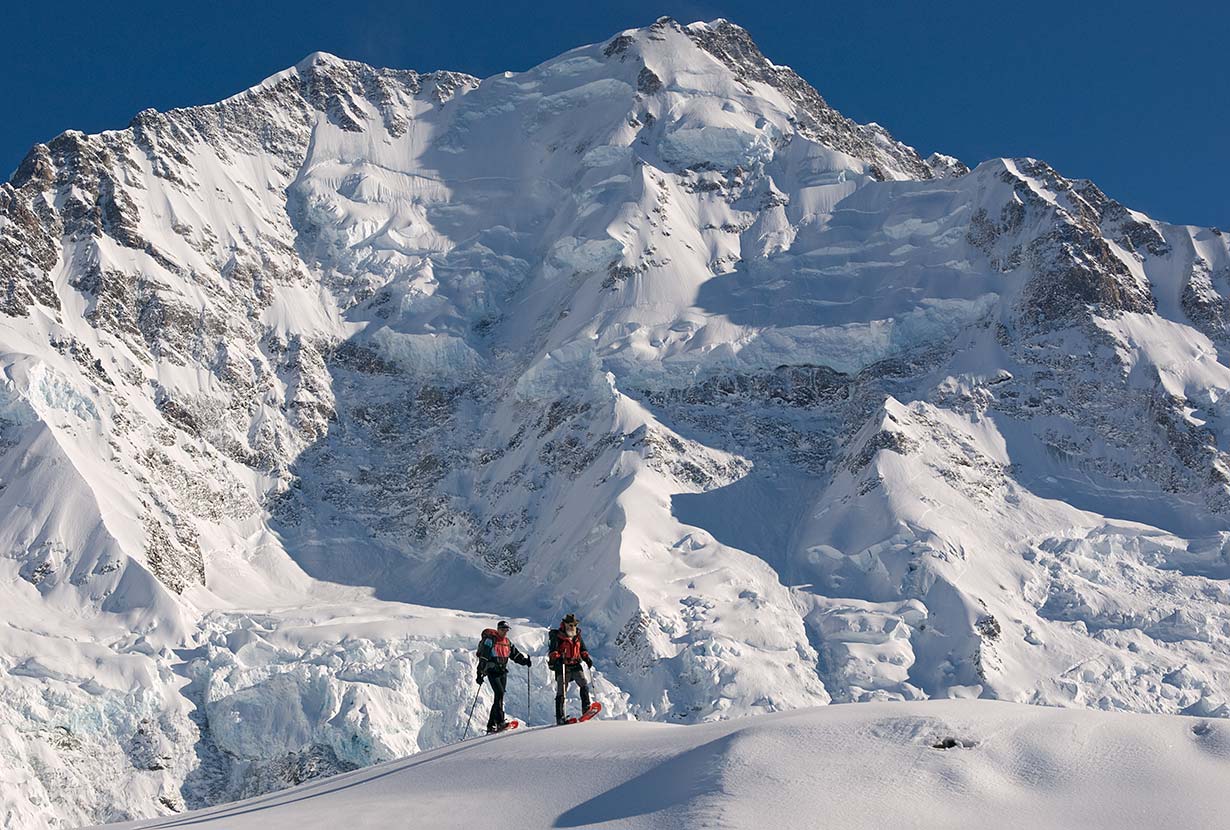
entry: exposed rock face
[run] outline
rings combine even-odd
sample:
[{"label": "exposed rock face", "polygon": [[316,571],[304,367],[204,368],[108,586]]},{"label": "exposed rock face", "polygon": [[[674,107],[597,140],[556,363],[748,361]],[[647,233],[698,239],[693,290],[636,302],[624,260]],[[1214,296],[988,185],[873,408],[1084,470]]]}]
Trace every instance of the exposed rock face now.
[{"label": "exposed rock face", "polygon": [[93,136],[70,132],[34,149],[0,193],[0,568],[0,721],[0,761],[19,783],[0,791],[0,814],[22,829],[152,815],[251,794],[445,743],[463,732],[473,633],[489,622],[448,608],[521,619],[527,649],[564,610],[580,612],[613,713],[670,720],[717,718],[829,702],[964,695],[1212,716],[1227,714],[1230,462],[1225,453],[1230,248],[1220,232],[1160,224],[1033,159],[991,160],[973,169],[946,155],[923,158],[878,127],[846,120],[792,70],[770,63],[739,26],[661,21],[518,73],[488,78],[379,69],[321,54],[217,105],[139,114],[127,129]]},{"label": "exposed rock face", "polygon": [[3,232],[0,236],[0,277],[3,281],[2,310],[7,316],[25,315],[33,304],[40,304],[53,310],[58,308],[59,300],[49,276],[59,259],[58,241],[64,230],[59,216],[43,195],[43,190],[51,185],[54,179],[53,165],[48,148],[41,146],[30,152],[10,181],[0,186],[0,214],[4,217]]}]

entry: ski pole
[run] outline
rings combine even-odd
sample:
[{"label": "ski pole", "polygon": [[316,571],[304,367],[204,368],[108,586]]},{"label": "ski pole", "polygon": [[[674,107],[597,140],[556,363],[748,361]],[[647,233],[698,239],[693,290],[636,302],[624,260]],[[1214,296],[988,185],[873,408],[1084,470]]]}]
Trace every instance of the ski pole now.
[{"label": "ski pole", "polygon": [[472,718],[472,715],[481,691],[481,684],[479,684],[478,688],[468,714],[462,740],[463,742],[468,736],[468,732]]},{"label": "ski pole", "polygon": [[526,667],[527,671],[527,711],[526,713],[527,727],[531,718],[531,680],[530,676],[531,672],[531,665],[528,663]]}]

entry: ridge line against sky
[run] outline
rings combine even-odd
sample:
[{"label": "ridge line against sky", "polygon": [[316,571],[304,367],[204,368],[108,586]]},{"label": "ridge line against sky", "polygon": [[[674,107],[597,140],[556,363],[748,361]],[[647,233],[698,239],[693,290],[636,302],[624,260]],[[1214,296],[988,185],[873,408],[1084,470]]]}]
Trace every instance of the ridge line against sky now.
[{"label": "ridge line against sky", "polygon": [[306,4],[275,0],[259,5],[220,0],[203,9],[169,2],[18,4],[9,0],[3,13],[16,33],[0,54],[0,76],[12,101],[0,137],[0,176],[7,178],[32,146],[70,128],[88,132],[124,128],[139,111],[211,103],[234,94],[320,50],[371,64],[420,70],[449,69],[486,77],[505,70],[523,70],[579,45],[605,40],[621,29],[642,26],[665,14],[684,22],[724,17],[746,28],[770,60],[791,66],[842,113],[861,122],[875,121],[924,154],[946,152],[973,166],[989,157],[1026,155],[1046,160],[1066,176],[1092,179],[1109,195],[1160,220],[1186,224],[1230,226],[1230,64],[1223,56],[1230,39],[1230,5],[1201,0],[1166,9],[1138,0],[1123,3],[1040,0],[1023,7],[966,0],[937,4],[885,0],[875,3],[626,2],[589,4],[581,12],[574,3],[473,2],[464,6],[431,0],[409,4],[385,0]]}]

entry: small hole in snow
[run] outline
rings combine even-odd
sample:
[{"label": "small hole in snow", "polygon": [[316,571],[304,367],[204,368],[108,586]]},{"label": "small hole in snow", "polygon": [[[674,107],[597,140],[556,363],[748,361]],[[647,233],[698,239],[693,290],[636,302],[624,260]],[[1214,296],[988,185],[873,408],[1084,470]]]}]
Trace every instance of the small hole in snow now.
[{"label": "small hole in snow", "polygon": [[972,748],[977,746],[977,742],[969,739],[960,739],[949,736],[937,740],[932,746],[933,749],[945,750],[956,748]]}]

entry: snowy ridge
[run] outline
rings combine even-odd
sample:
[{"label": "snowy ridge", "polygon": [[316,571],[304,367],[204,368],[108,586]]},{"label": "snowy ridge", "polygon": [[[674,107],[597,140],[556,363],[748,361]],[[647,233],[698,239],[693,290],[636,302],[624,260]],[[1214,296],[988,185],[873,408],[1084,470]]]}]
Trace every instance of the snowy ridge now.
[{"label": "snowy ridge", "polygon": [[91,136],[70,132],[34,149],[0,193],[0,811],[12,827],[72,826],[198,808],[442,745],[460,736],[473,687],[469,640],[495,617],[520,620],[514,639],[533,649],[563,611],[577,610],[598,661],[596,681],[612,715],[673,722],[707,721],[839,702],[965,697],[1225,718],[1230,677],[1230,475],[1223,400],[1230,387],[1230,242],[1216,230],[1160,224],[1034,159],[991,159],[972,169],[939,153],[925,160],[878,127],[848,121],[791,70],[768,62],[744,30],[725,21],[681,25],[667,18],[521,71],[487,78],[372,68],[321,53],[217,105],[139,115],[127,129]]},{"label": "snowy ridge", "polygon": [[208,811],[135,825],[148,828],[182,827],[277,830],[353,823],[363,827],[399,824],[409,812],[430,827],[467,828],[489,816],[490,802],[473,798],[473,779],[496,768],[507,772],[484,786],[511,827],[733,828],[807,828],[822,822],[850,828],[977,826],[988,814],[1003,815],[1003,826],[1042,828],[1149,826],[1216,827],[1225,808],[1222,784],[1230,763],[1230,744],[1224,722],[1171,717],[1061,710],[991,702],[937,702],[829,707],[690,726],[598,721],[581,727],[527,731],[457,746]]}]

